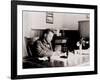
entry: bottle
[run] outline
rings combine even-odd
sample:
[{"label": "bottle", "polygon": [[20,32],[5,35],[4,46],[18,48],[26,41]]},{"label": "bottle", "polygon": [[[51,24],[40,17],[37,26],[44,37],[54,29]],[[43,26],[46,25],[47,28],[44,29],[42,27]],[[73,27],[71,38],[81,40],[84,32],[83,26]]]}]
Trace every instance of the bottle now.
[{"label": "bottle", "polygon": [[81,42],[79,48],[80,52],[80,56],[82,53],[82,44]]}]

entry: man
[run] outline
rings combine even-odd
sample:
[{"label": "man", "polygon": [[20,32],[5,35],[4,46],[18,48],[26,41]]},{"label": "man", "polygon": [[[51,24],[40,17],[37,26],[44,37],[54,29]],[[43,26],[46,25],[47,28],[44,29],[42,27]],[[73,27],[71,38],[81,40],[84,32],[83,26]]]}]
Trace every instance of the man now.
[{"label": "man", "polygon": [[54,33],[54,31],[50,29],[45,29],[47,30],[44,30],[43,34],[39,39],[34,42],[33,49],[33,56],[34,60],[37,64],[37,67],[50,67],[50,56],[54,55],[53,54],[53,51],[51,43]]}]

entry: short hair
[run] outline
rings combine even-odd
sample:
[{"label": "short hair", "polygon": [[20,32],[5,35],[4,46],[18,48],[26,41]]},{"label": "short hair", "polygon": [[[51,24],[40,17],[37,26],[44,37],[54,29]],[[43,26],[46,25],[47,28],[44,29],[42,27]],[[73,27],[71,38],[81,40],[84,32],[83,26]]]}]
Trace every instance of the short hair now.
[{"label": "short hair", "polygon": [[46,29],[43,31],[43,35],[45,34],[49,34],[47,33],[52,32],[54,35],[54,30],[52,29]]},{"label": "short hair", "polygon": [[43,32],[40,38],[41,39],[42,39],[46,36],[43,35],[50,33],[48,32],[52,32],[54,35],[54,30],[52,29],[47,29],[43,30]]}]

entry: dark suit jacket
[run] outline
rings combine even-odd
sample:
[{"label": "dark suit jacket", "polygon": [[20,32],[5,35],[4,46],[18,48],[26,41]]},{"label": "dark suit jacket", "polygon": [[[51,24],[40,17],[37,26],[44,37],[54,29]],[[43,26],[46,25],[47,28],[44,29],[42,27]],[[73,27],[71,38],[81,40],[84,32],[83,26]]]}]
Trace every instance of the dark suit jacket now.
[{"label": "dark suit jacket", "polygon": [[[39,39],[35,41],[32,47],[32,55],[35,62],[37,62],[37,64],[40,64],[44,66],[48,66],[49,65],[50,66],[49,60],[50,62],[50,56],[52,56],[53,52],[51,44],[49,43],[44,39],[42,40]],[[39,58],[45,58],[43,57],[47,57],[47,58],[46,62],[45,60],[39,60]]]},{"label": "dark suit jacket", "polygon": [[50,57],[51,56],[53,51],[52,48],[51,44],[49,42],[48,44],[46,40],[41,40],[39,39],[35,41],[33,45],[33,57],[36,57],[34,56],[39,57]]}]

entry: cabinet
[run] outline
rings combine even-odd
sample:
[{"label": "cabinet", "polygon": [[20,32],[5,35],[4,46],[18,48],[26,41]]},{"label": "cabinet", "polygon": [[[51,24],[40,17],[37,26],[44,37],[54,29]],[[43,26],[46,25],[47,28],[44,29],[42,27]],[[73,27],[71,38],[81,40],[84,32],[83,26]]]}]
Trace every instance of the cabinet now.
[{"label": "cabinet", "polygon": [[56,49],[54,48],[58,45],[59,46],[60,44],[61,48],[62,53],[63,52],[67,52],[68,50],[71,51],[72,51],[77,48],[76,43],[78,40],[79,42],[80,36],[79,31],[77,30],[60,30],[61,36],[56,36],[55,34],[53,41],[53,48]]},{"label": "cabinet", "polygon": [[82,20],[84,21],[79,21],[79,27],[80,37],[83,38],[82,45],[82,49],[88,49],[90,45],[89,43],[91,42],[89,41],[90,35],[90,21],[88,20]]}]

